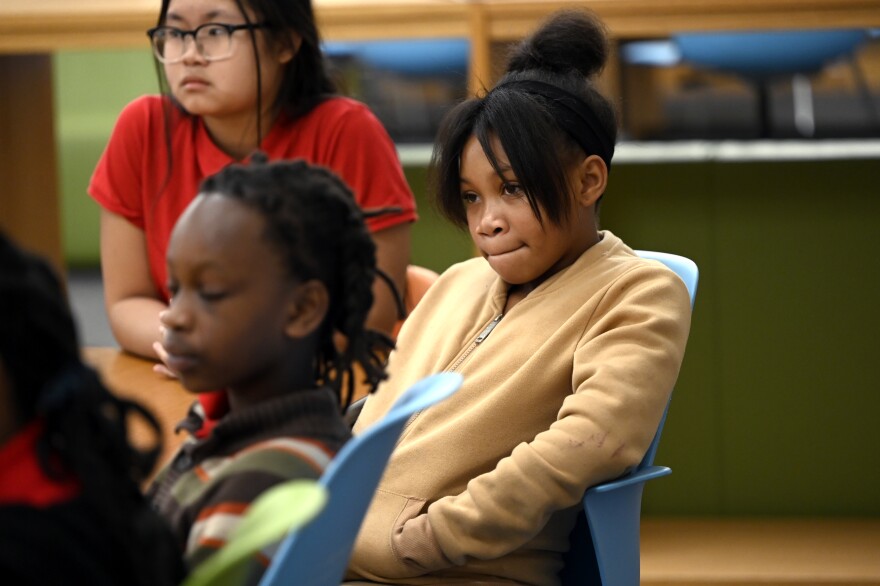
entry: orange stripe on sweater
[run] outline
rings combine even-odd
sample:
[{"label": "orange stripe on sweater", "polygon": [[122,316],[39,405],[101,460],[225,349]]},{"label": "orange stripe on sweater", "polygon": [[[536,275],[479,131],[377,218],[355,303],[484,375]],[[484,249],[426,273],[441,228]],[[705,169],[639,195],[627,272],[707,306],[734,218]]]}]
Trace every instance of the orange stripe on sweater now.
[{"label": "orange stripe on sweater", "polygon": [[197,518],[196,523],[216,514],[226,514],[242,516],[250,505],[250,503],[229,502],[225,502],[215,506],[202,509]]}]

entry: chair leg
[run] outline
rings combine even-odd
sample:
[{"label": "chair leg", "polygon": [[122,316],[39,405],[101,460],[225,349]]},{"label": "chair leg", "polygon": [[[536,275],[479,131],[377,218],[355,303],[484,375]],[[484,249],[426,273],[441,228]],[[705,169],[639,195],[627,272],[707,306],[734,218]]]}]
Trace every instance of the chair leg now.
[{"label": "chair leg", "polygon": [[794,110],[794,123],[795,127],[801,136],[808,137],[812,137],[815,133],[815,125],[811,82],[807,76],[802,74],[795,74],[792,78],[793,110]]},{"label": "chair leg", "polygon": [[773,133],[772,131],[771,106],[770,86],[768,81],[762,80],[757,82],[758,113],[759,119],[759,138],[770,138]]}]

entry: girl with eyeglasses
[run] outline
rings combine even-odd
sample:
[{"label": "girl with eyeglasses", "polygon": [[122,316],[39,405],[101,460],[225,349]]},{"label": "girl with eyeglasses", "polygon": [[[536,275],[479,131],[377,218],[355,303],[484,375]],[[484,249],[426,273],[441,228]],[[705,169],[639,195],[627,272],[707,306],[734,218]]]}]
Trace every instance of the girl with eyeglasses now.
[{"label": "girl with eyeglasses", "polygon": [[[201,180],[234,162],[245,162],[258,149],[272,160],[300,158],[334,170],[352,189],[362,208],[399,208],[398,212],[370,219],[368,225],[377,247],[378,266],[403,291],[410,247],[410,223],[416,220],[415,204],[389,135],[365,105],[339,95],[326,70],[310,0],[163,0],[156,27],[148,31],[154,53],[162,95],[138,97],[124,109],[89,184],[89,193],[101,206],[101,257],[106,308],[112,330],[122,348],[138,355],[165,360],[160,340],[160,313],[166,309],[169,298],[165,261],[166,248],[174,222],[197,193]],[[394,291],[378,279],[368,326],[390,333],[398,317]],[[161,364],[156,369],[173,375]]]}]

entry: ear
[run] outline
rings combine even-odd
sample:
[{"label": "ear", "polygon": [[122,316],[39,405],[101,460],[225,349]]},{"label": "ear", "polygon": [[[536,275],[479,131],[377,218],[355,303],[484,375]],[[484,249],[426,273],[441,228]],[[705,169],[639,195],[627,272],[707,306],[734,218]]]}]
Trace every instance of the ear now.
[{"label": "ear", "polygon": [[576,181],[577,190],[576,198],[579,204],[585,207],[593,207],[598,200],[604,193],[607,186],[608,178],[608,170],[603,160],[598,155],[590,155],[578,164]]},{"label": "ear", "polygon": [[298,34],[290,31],[288,40],[279,48],[278,55],[279,64],[284,65],[291,61],[299,51],[302,43],[302,37]]},{"label": "ear", "polygon": [[292,292],[286,316],[285,333],[291,338],[305,338],[318,329],[325,317],[329,307],[329,293],[322,282],[314,279],[297,285]]}]

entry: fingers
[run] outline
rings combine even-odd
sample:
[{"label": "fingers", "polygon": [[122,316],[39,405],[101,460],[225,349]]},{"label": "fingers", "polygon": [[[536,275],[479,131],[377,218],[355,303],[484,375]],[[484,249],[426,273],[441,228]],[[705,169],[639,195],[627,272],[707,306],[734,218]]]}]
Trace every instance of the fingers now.
[{"label": "fingers", "polygon": [[179,378],[178,375],[167,366],[167,362],[168,354],[163,345],[159,342],[154,342],[152,347],[161,362],[153,366],[153,371],[169,378]]},{"label": "fingers", "polygon": [[163,364],[156,364],[152,367],[154,372],[168,378],[174,379],[178,378],[176,374],[169,369]]}]

